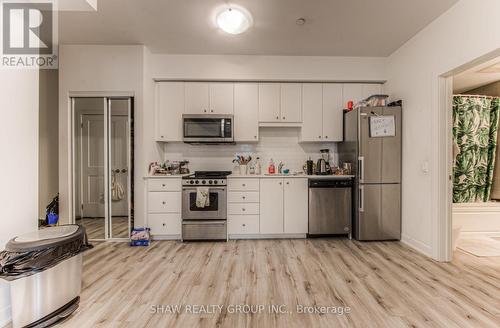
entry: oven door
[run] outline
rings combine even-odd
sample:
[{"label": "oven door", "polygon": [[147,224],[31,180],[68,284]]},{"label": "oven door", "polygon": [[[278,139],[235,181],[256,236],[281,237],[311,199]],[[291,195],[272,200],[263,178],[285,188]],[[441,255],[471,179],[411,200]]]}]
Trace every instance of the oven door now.
[{"label": "oven door", "polygon": [[226,193],[225,187],[213,187],[209,188],[209,205],[202,208],[196,206],[197,187],[183,187],[182,204],[182,220],[226,220],[227,216]]},{"label": "oven door", "polygon": [[226,143],[234,141],[233,132],[232,115],[209,115],[187,114],[183,114],[183,141],[187,143]]}]

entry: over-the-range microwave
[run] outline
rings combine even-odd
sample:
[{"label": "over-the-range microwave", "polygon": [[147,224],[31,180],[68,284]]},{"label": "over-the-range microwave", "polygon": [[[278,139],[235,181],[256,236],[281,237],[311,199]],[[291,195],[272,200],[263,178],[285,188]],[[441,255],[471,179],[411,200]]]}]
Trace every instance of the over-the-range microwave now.
[{"label": "over-the-range microwave", "polygon": [[233,115],[207,114],[183,114],[183,141],[186,143],[206,143],[211,144],[230,143],[234,143],[234,134]]}]

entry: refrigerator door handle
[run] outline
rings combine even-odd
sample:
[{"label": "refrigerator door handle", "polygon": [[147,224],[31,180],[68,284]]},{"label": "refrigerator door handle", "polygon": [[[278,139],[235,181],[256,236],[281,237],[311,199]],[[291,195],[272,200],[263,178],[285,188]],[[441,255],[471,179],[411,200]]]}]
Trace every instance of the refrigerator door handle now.
[{"label": "refrigerator door handle", "polygon": [[359,212],[364,212],[364,186],[359,185]]},{"label": "refrigerator door handle", "polygon": [[362,156],[358,157],[359,177],[359,182],[362,183],[364,182],[364,158],[365,157]]}]

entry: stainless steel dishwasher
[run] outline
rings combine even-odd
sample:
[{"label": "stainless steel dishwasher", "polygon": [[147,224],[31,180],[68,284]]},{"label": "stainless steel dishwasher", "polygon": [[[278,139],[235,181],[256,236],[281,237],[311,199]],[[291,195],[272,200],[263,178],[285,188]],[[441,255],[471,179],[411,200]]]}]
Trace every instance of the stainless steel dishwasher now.
[{"label": "stainless steel dishwasher", "polygon": [[352,179],[309,179],[309,226],[308,235],[313,236],[336,235],[347,234],[350,240],[352,229],[352,191],[353,183]]}]

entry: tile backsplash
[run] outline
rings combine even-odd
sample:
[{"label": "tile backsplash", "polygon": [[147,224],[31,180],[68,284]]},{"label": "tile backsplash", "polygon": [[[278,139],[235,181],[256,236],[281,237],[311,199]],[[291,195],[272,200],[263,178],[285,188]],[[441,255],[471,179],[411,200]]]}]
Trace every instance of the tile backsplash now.
[{"label": "tile backsplash", "polygon": [[250,154],[254,158],[259,156],[263,171],[265,171],[272,157],[276,165],[281,161],[292,171],[302,171],[302,167],[306,160],[310,158],[315,161],[320,157],[320,149],[329,148],[330,152],[331,163],[336,166],[338,159],[336,143],[299,143],[300,128],[260,128],[260,139],[258,143],[239,143],[232,145],[191,145],[183,143],[168,143],[164,144],[164,160],[179,160],[184,159],[189,161],[189,167],[192,171],[201,170],[233,170],[235,164],[232,163],[235,154]]}]

